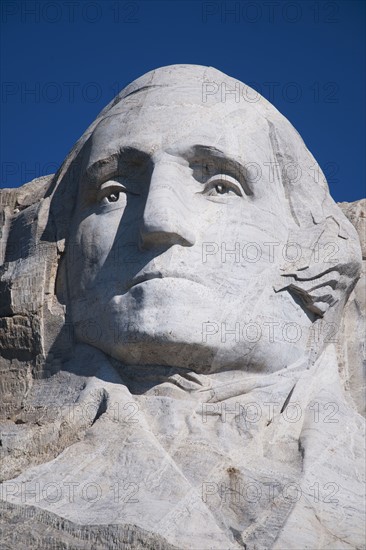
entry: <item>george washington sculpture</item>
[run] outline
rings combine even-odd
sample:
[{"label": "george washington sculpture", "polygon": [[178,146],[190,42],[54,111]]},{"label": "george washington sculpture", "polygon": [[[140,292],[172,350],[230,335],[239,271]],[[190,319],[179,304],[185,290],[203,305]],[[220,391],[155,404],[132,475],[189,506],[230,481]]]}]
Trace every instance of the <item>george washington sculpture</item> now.
[{"label": "george washington sculpture", "polygon": [[[131,548],[146,548],[136,537],[157,537],[152,547],[208,549],[362,548],[361,419],[351,398],[346,398],[344,377],[339,368],[337,331],[344,308],[360,274],[361,256],[357,232],[332,199],[320,169],[294,128],[274,107],[248,87],[212,68],[190,65],[175,65],[152,71],[130,84],[106,107],[79,140],[55,176],[4,194],[3,256],[1,279],[5,393],[2,428],[4,436],[2,500],[8,514],[31,508],[39,525],[55,524],[55,516],[92,533],[103,527],[109,549],[122,547],[114,528],[129,528],[135,538]],[[63,541],[65,527],[60,526],[54,540]]]}]

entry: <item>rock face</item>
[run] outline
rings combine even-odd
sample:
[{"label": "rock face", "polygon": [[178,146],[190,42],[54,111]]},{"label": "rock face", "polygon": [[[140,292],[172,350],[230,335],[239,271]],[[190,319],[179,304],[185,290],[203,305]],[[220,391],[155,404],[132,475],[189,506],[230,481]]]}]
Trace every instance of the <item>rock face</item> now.
[{"label": "rock face", "polygon": [[251,93],[249,88],[212,68],[178,65],[152,71],[128,86],[99,115],[71,151],[58,173],[0,193],[0,246],[1,448],[0,522],[3,548],[120,548],[267,549],[300,548],[363,549],[364,478],[364,395],[363,346],[365,317],[365,223],[365,200],[335,205],[320,169],[293,127],[265,99]]},{"label": "rock face", "polygon": [[361,275],[346,305],[341,319],[338,343],[338,351],[339,361],[343,375],[343,383],[346,390],[346,394],[352,405],[365,417],[365,388],[366,366],[365,341],[366,315],[366,221],[366,198],[352,203],[343,202],[338,205],[357,230],[360,240],[362,252],[362,266]]}]

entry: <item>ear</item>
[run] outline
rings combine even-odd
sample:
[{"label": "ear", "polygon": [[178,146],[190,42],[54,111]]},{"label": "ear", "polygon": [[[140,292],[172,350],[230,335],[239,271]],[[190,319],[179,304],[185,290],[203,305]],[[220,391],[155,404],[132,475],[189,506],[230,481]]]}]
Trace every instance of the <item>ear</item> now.
[{"label": "ear", "polygon": [[340,223],[333,216],[329,216],[319,224],[313,218],[314,224],[310,227],[292,230],[283,254],[284,261],[280,269],[282,282],[274,286],[274,290],[277,292],[286,290],[299,296],[308,310],[323,318],[327,310],[342,301],[346,301],[359,276],[361,260],[359,245],[355,240],[349,237],[346,226],[342,227]]}]

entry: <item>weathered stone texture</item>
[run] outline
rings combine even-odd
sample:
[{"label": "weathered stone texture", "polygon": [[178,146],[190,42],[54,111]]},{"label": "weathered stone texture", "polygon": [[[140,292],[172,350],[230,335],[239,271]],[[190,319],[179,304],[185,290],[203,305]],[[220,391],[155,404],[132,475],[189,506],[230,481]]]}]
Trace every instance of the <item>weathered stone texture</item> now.
[{"label": "weathered stone texture", "polygon": [[[203,84],[221,81],[233,90],[236,81],[210,67],[178,65],[152,71],[127,87],[107,106],[77,142],[57,174],[39,178],[19,188],[0,190],[0,522],[1,548],[12,550],[93,549],[295,550],[361,550],[364,546],[364,366],[366,243],[365,236],[365,200],[335,205],[324,178],[313,179],[315,161],[290,123],[265,100],[236,102],[234,96],[202,98]],[[277,169],[256,181],[245,164],[249,160],[265,173],[269,163]],[[262,251],[258,261],[242,256],[246,244],[253,243]],[[288,164],[301,167],[301,178],[293,182]],[[295,244],[302,254],[289,258],[282,252]],[[250,326],[260,330],[260,339],[245,331]],[[236,257],[231,265],[222,250]],[[276,245],[273,258],[268,243]],[[202,259],[209,243],[209,258]]]}]

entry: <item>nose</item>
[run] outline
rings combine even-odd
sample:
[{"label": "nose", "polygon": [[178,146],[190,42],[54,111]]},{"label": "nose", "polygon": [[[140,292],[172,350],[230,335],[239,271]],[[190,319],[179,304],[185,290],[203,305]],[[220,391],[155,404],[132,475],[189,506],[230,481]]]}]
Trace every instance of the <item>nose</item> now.
[{"label": "nose", "polygon": [[192,212],[190,208],[190,199],[188,187],[186,180],[188,176],[186,168],[177,162],[169,160],[160,160],[155,163],[151,178],[148,194],[145,205],[142,223],[140,229],[140,247],[144,249],[160,246],[170,246],[177,244],[184,246],[193,246],[195,242],[195,234],[192,228]]}]

